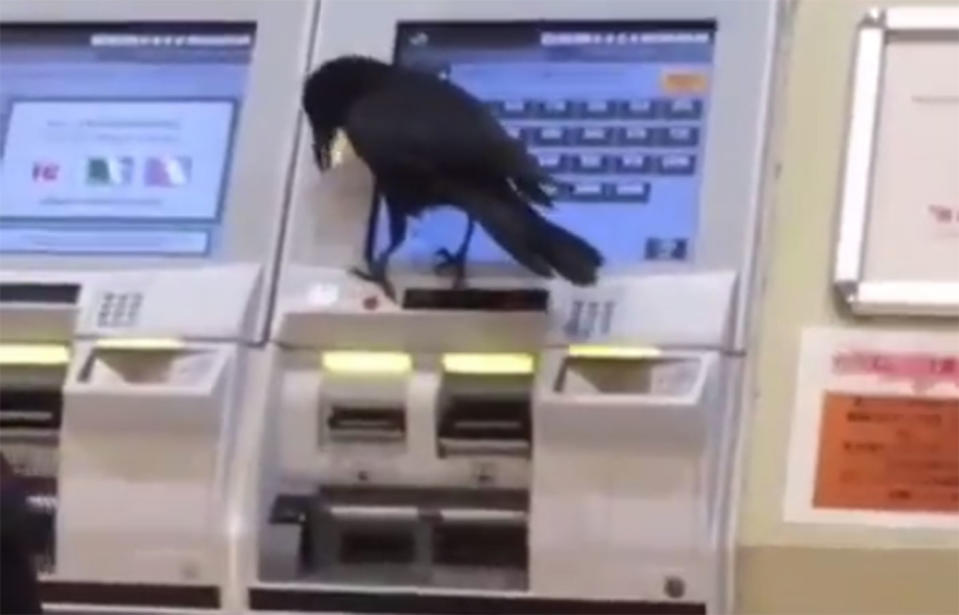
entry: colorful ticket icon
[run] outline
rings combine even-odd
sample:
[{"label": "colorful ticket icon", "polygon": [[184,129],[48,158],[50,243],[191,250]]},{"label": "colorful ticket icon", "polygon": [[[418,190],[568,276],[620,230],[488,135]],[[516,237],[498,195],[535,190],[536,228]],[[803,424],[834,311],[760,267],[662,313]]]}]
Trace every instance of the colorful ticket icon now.
[{"label": "colorful ticket icon", "polygon": [[174,187],[183,186],[189,183],[192,169],[192,162],[190,158],[185,156],[168,157],[164,156],[152,156],[146,159],[145,174],[145,184],[150,187]]},{"label": "colorful ticket icon", "polygon": [[97,186],[119,186],[128,185],[132,182],[133,168],[133,157],[121,156],[100,156],[87,158],[86,171],[86,184]]}]

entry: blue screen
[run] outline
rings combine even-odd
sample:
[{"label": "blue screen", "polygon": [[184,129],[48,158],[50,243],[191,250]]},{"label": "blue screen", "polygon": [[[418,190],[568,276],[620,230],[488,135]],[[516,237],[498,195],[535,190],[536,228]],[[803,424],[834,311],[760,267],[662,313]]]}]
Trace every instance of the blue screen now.
[{"label": "blue screen", "polygon": [[4,24],[0,33],[0,204],[0,252],[89,256],[150,255],[200,257],[215,254],[218,245],[235,128],[243,96],[254,40],[253,24],[152,24]]},{"label": "blue screen", "polygon": [[[566,22],[526,24],[401,24],[397,36],[396,62],[449,79],[485,102],[511,134],[522,141],[562,186],[553,193],[556,209],[543,212],[549,219],[579,234],[598,248],[612,267],[648,262],[687,262],[694,258],[715,32],[714,22],[577,24]],[[440,207],[411,222],[407,240],[396,254],[395,261],[419,268],[434,263],[437,249],[456,250],[466,227],[466,217],[452,207]],[[476,233],[467,256],[472,264],[500,266],[512,261],[484,232]],[[386,246],[389,234],[381,202],[373,212],[369,243],[377,253]]]}]

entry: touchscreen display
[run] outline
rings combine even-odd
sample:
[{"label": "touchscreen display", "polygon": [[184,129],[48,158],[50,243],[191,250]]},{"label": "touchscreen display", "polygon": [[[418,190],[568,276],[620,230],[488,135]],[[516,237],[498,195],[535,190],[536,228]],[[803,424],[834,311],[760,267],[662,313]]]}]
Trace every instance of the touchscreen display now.
[{"label": "touchscreen display", "polygon": [[3,24],[0,35],[0,252],[19,254],[201,256],[214,255],[218,243],[234,138],[254,42],[253,24],[150,24]]},{"label": "touchscreen display", "polygon": [[[450,79],[484,101],[513,136],[524,141],[543,167],[563,183],[554,196],[556,208],[543,214],[587,239],[603,253],[610,267],[649,262],[689,262],[694,258],[715,33],[714,22],[540,23],[401,24],[397,36],[396,62]],[[456,250],[466,227],[465,215],[445,206],[412,221],[405,245],[396,253],[395,262],[418,267],[429,267],[438,249]],[[470,245],[469,262],[484,265],[510,265],[511,259],[484,233],[478,231]],[[377,253],[387,245],[388,230],[381,202],[372,214],[369,242]]]}]

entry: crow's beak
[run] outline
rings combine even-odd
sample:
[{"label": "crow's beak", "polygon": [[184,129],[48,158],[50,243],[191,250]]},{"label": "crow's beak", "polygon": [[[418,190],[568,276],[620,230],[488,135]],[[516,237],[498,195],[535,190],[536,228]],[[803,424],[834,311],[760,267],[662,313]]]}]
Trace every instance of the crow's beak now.
[{"label": "crow's beak", "polygon": [[337,130],[331,144],[330,151],[329,164],[330,168],[334,168],[345,162],[350,158],[356,158],[355,151],[344,130]]}]

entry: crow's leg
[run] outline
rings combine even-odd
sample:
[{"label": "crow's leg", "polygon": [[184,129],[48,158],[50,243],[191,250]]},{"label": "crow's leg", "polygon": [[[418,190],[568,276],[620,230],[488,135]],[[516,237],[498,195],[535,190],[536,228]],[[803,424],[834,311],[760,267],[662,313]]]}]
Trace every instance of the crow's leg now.
[{"label": "crow's leg", "polygon": [[388,270],[389,260],[402,243],[402,238],[392,240],[385,250],[379,255],[375,259],[367,258],[367,263],[368,271],[364,271],[358,268],[352,268],[350,273],[366,281],[376,284],[391,301],[396,302],[395,290],[388,277]]},{"label": "crow's leg", "polygon": [[390,235],[389,243],[386,249],[374,259],[369,253],[366,257],[368,270],[366,272],[354,267],[351,272],[358,277],[372,283],[376,284],[391,301],[396,302],[395,290],[388,277],[388,268],[389,260],[405,239],[407,224],[406,209],[394,202],[387,200],[387,207]]},{"label": "crow's leg", "polygon": [[453,288],[462,288],[465,286],[466,272],[466,258],[471,240],[475,229],[475,221],[472,217],[468,217],[467,227],[461,244],[455,252],[451,252],[445,248],[437,250],[436,255],[438,259],[438,263],[434,266],[434,272],[439,275],[445,271],[451,271],[453,279]]},{"label": "crow's leg", "polygon": [[378,256],[372,260],[368,260],[368,271],[364,271],[358,268],[351,269],[351,273],[364,280],[376,284],[391,301],[396,302],[395,289],[388,277],[388,269],[389,261],[393,254],[401,245],[402,241],[391,241],[390,245]]},{"label": "crow's leg", "polygon": [[377,258],[369,267],[367,271],[355,267],[350,270],[352,274],[366,281],[377,285],[388,298],[392,301],[396,302],[395,290],[387,275],[387,260],[382,257]]}]

